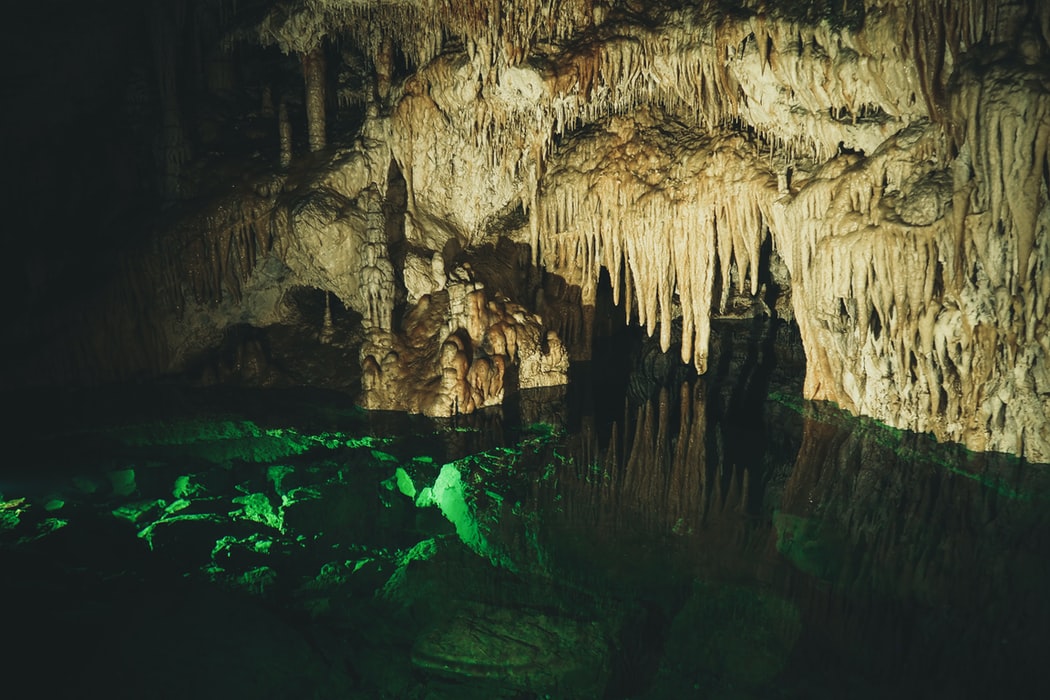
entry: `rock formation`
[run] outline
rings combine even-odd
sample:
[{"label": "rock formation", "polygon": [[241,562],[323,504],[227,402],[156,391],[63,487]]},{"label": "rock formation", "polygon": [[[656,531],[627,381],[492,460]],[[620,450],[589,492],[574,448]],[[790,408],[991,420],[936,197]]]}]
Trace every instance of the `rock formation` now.
[{"label": "rock formation", "polygon": [[[584,359],[595,339],[597,293],[606,278],[623,316],[659,336],[664,349],[681,336],[681,360],[705,371],[710,319],[721,312],[773,313],[798,324],[807,357],[805,395],[890,424],[968,446],[1050,462],[1050,331],[1045,317],[1050,281],[1050,8],[1038,1],[924,0],[634,2],[630,0],[294,0],[233,5],[186,0],[180,4],[224,30],[193,34],[225,45],[246,94],[260,95],[259,122],[270,125],[233,194],[203,196],[219,174],[194,170],[180,110],[176,35],[199,22],[168,26],[160,9],[153,16],[164,140],[158,171],[177,224],[162,226],[150,247],[130,253],[92,320],[61,330],[70,353],[41,355],[64,376],[120,377],[181,371],[236,323],[262,327],[289,321],[288,292],[304,286],[330,294],[357,318],[363,406],[447,415],[500,403],[508,390],[567,382],[569,354]],[[531,258],[499,280],[479,280],[474,272],[500,241],[529,247]]]}]

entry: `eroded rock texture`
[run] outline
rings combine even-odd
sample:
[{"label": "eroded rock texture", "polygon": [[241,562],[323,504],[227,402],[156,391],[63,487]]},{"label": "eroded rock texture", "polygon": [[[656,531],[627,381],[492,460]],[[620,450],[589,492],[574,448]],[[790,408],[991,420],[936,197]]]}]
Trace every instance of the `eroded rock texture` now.
[{"label": "eroded rock texture", "polygon": [[[117,347],[126,371],[173,371],[210,346],[234,322],[263,326],[286,320],[285,293],[298,286],[322,290],[358,315],[363,405],[446,415],[500,403],[508,389],[566,382],[569,348],[579,360],[594,342],[596,298],[604,273],[624,317],[658,335],[665,350],[681,334],[681,359],[704,372],[711,314],[772,313],[798,323],[808,360],[805,394],[894,425],[969,445],[1050,462],[1050,335],[1045,316],[1050,287],[1050,12],[1044,2],[857,0],[834,2],[540,0],[299,0],[219,13],[232,62],[258,62],[259,46],[296,62],[300,84],[281,83],[263,67],[243,71],[244,90],[259,92],[271,128],[272,168],[250,186],[186,219],[129,266],[104,319],[79,337],[77,366],[93,366]],[[470,271],[478,250],[501,241],[528,246],[532,256],[497,290]],[[167,182],[168,194],[193,190],[184,183]],[[165,168],[169,180],[190,169]],[[293,146],[292,128],[308,147]]]}]

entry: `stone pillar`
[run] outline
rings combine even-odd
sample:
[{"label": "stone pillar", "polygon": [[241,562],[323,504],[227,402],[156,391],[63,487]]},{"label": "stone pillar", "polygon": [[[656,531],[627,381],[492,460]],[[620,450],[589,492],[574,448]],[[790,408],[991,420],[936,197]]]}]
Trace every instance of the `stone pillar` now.
[{"label": "stone pillar", "polygon": [[381,103],[385,103],[390,94],[394,65],[394,53],[392,41],[388,38],[383,38],[379,46],[375,61],[376,83],[377,95]]},{"label": "stone pillar", "polygon": [[260,109],[261,116],[271,119],[275,111],[274,109],[272,87],[269,85],[265,85],[262,90]]},{"label": "stone pillar", "polygon": [[286,100],[282,98],[279,103],[278,114],[278,122],[280,149],[280,164],[282,168],[287,168],[290,164],[292,156],[292,133]]},{"label": "stone pillar", "polygon": [[300,55],[301,64],[305,83],[307,123],[309,148],[313,152],[323,149],[326,145],[325,88],[325,63],[323,47],[319,46],[307,52]]}]

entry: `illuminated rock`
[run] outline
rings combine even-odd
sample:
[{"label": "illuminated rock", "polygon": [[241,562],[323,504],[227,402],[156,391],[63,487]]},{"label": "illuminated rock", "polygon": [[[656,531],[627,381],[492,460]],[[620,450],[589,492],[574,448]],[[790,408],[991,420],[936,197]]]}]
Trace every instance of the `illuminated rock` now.
[{"label": "illuminated rock", "polygon": [[[39,365],[65,378],[84,370],[100,381],[182,371],[237,326],[264,328],[291,323],[286,292],[302,286],[332,295],[361,318],[355,342],[365,406],[449,416],[499,404],[515,389],[564,383],[568,358],[585,359],[595,338],[597,291],[605,278],[621,313],[669,346],[680,325],[682,360],[706,371],[711,316],[775,313],[798,324],[808,359],[805,395],[948,441],[1050,462],[1050,344],[1045,302],[1050,296],[1050,4],[1027,0],[1002,6],[985,0],[821,2],[700,2],[303,0],[215,18],[230,46],[251,45],[240,59],[250,64],[260,47],[285,55],[301,76],[274,94],[277,77],[260,68],[273,153],[270,173],[248,177],[179,218],[150,250],[128,256],[100,302],[104,312],[57,324],[55,348],[40,353]],[[156,27],[163,129],[159,171],[163,200],[174,206],[192,196],[185,118],[179,114],[174,31]],[[554,318],[544,283],[519,284],[520,296],[478,286],[463,263],[500,239],[528,246],[534,266],[516,274],[559,278],[579,309]],[[337,98],[325,99],[326,84],[338,82]],[[273,374],[248,367],[260,384]]]},{"label": "illuminated rock", "polygon": [[[447,416],[472,412],[480,408],[501,404],[508,390],[565,384],[570,360],[555,332],[544,329],[541,318],[504,298],[491,298],[483,286],[470,280],[468,272],[464,281],[452,281],[440,292],[422,296],[395,333],[372,332],[360,349],[363,371],[361,403],[367,408],[402,410],[434,416]],[[511,367],[516,367],[514,384],[507,374]]]}]

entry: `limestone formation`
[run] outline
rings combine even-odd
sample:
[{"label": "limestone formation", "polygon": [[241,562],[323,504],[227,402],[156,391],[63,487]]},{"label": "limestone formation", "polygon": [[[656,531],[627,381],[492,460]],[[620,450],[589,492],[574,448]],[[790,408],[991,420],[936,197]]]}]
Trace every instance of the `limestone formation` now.
[{"label": "limestone formation", "polygon": [[[101,320],[77,346],[76,368],[100,365],[115,334],[134,332],[134,368],[175,372],[235,322],[263,325],[283,318],[277,298],[300,285],[329,293],[361,318],[362,404],[446,416],[500,403],[510,390],[567,381],[568,348],[593,343],[598,289],[606,278],[624,317],[659,336],[664,349],[681,336],[681,359],[704,372],[711,316],[749,308],[797,322],[808,359],[804,395],[944,440],[1050,462],[1050,271],[1050,6],[1038,1],[922,0],[632,2],[628,0],[296,0],[262,5],[256,13],[228,12],[226,46],[247,65],[261,48],[302,64],[304,81],[266,88],[272,175],[204,206],[208,213],[185,217],[126,265]],[[187,199],[190,149],[181,135],[174,80],[176,56],[159,58],[164,134],[164,197]],[[518,299],[481,282],[468,268],[480,249],[502,240],[529,246],[533,265],[516,270]],[[578,303],[577,314],[552,316],[544,275]],[[172,53],[173,38],[159,29],[158,51]],[[278,134],[273,128],[273,96],[279,95]],[[119,289],[146,289],[145,301]]]},{"label": "limestone formation", "polygon": [[565,384],[569,363],[568,355],[557,335],[543,326],[542,319],[502,296],[491,297],[483,285],[473,280],[469,269],[454,270],[445,289],[419,297],[396,334],[378,329],[370,333],[360,352],[363,374],[361,404],[368,408],[405,411],[447,417],[503,403],[506,391]]}]

